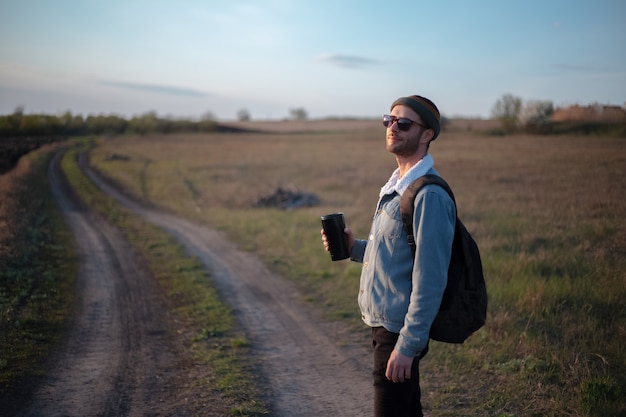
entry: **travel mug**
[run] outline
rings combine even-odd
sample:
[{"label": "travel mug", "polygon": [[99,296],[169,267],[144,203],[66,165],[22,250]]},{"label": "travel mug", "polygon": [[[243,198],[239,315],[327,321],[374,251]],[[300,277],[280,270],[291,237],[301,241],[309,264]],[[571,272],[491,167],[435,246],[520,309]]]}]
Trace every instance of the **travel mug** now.
[{"label": "travel mug", "polygon": [[347,236],[344,231],[345,227],[344,214],[341,212],[321,216],[322,227],[326,236],[332,261],[337,261],[349,258],[350,257]]}]

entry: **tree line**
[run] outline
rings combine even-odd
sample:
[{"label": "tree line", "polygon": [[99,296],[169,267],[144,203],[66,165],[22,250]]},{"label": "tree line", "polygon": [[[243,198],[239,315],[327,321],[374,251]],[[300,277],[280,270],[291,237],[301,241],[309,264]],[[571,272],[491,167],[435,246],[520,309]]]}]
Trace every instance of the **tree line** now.
[{"label": "tree line", "polygon": [[0,137],[18,137],[41,136],[63,137],[87,135],[101,135],[105,134],[116,135],[128,133],[137,134],[187,132],[212,132],[220,129],[219,125],[209,113],[200,119],[196,121],[187,119],[167,118],[160,117],[154,112],[149,112],[139,116],[135,116],[129,119],[116,115],[91,115],[84,117],[80,114],[75,115],[68,111],[60,115],[34,114],[25,114],[22,107],[18,107],[12,114],[0,116]]},{"label": "tree line", "polygon": [[[24,114],[24,107],[18,106],[12,114],[6,115],[0,115],[0,137],[18,137],[41,136],[65,137],[74,136],[111,134],[109,135],[130,134],[166,133],[191,133],[198,132],[202,133],[220,131],[234,131],[240,129],[228,128],[219,124],[209,111],[198,120],[168,117],[159,117],[156,112],[150,112],[127,119],[118,115],[89,115],[85,117],[79,114],[73,114],[69,111],[59,115],[37,114]],[[305,120],[309,118],[305,108],[292,108],[290,112],[290,118],[294,120]],[[250,114],[245,108],[237,112],[237,119],[244,122],[251,120]]]},{"label": "tree line", "polygon": [[[0,115],[0,138],[49,137],[65,137],[91,135],[147,134],[152,133],[201,133],[221,131],[238,130],[220,125],[209,112],[198,120],[167,117],[160,117],[153,111],[129,119],[116,115],[89,115],[85,117],[68,111],[59,115],[37,114],[25,114],[23,107],[17,107],[12,114]],[[508,134],[522,132],[537,134],[581,133],[586,134],[609,134],[613,136],[626,136],[626,107],[606,106],[596,103],[589,106],[572,106],[572,110],[568,109],[556,109],[551,101],[533,100],[525,102],[519,97],[509,94],[505,94],[495,102],[491,112],[493,119],[499,121],[500,129],[491,133],[500,134]],[[290,118],[294,120],[306,120],[309,116],[304,108],[290,109]],[[250,113],[243,108],[238,114],[238,121],[250,121]]]}]

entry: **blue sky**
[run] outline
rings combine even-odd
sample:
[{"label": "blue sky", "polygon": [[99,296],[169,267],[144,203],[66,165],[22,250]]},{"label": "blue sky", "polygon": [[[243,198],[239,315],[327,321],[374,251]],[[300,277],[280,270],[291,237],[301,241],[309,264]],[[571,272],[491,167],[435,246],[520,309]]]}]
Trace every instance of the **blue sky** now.
[{"label": "blue sky", "polygon": [[0,114],[11,113],[20,104],[27,112],[101,114],[138,115],[152,110],[163,116],[199,117],[209,112],[221,120],[235,119],[239,110],[246,109],[255,120],[287,118],[290,109],[304,108],[311,118],[334,116],[376,117],[388,111],[389,104],[398,97],[418,93],[434,100],[445,116],[488,117],[495,101],[507,92],[528,100],[550,100],[557,106],[595,103],[625,105],[626,93],[626,0],[431,1],[307,0],[176,0],[0,0]]}]

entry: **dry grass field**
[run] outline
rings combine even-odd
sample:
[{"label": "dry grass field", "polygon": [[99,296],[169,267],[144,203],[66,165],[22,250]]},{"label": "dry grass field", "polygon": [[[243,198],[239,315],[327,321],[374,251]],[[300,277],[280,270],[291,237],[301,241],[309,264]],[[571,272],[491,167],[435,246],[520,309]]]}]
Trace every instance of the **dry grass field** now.
[{"label": "dry grass field", "polygon": [[[462,405],[465,415],[514,416],[626,416],[626,351],[626,203],[626,138],[518,136],[489,137],[468,125],[444,133],[431,145],[436,167],[456,192],[459,214],[481,248],[490,299],[489,323],[461,347],[434,343],[424,365],[424,388],[431,416],[456,416],[454,404]],[[319,215],[341,210],[358,237],[367,233],[379,189],[396,165],[393,157],[384,150],[384,129],[377,123],[364,122],[365,128],[318,125],[311,129],[282,128],[282,132],[247,134],[182,135],[103,138],[91,153],[92,164],[139,198],[225,231],[242,248],[259,254],[271,268],[299,285],[305,298],[327,312],[328,317],[352,321],[356,331],[365,331],[359,322],[356,299],[360,266],[347,261],[332,263],[321,247]],[[287,185],[316,195],[323,201],[319,206],[288,211],[254,207],[257,199]]]}]

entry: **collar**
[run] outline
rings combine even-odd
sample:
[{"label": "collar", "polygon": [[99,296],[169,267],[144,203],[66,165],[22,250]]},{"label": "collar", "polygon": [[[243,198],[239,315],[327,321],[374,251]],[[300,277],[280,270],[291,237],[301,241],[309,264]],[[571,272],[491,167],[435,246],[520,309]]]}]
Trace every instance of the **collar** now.
[{"label": "collar", "polygon": [[426,154],[420,161],[410,168],[408,172],[401,178],[399,168],[394,171],[385,185],[381,188],[379,197],[396,192],[400,195],[402,195],[413,181],[427,173],[434,165],[434,160],[430,154]]}]

